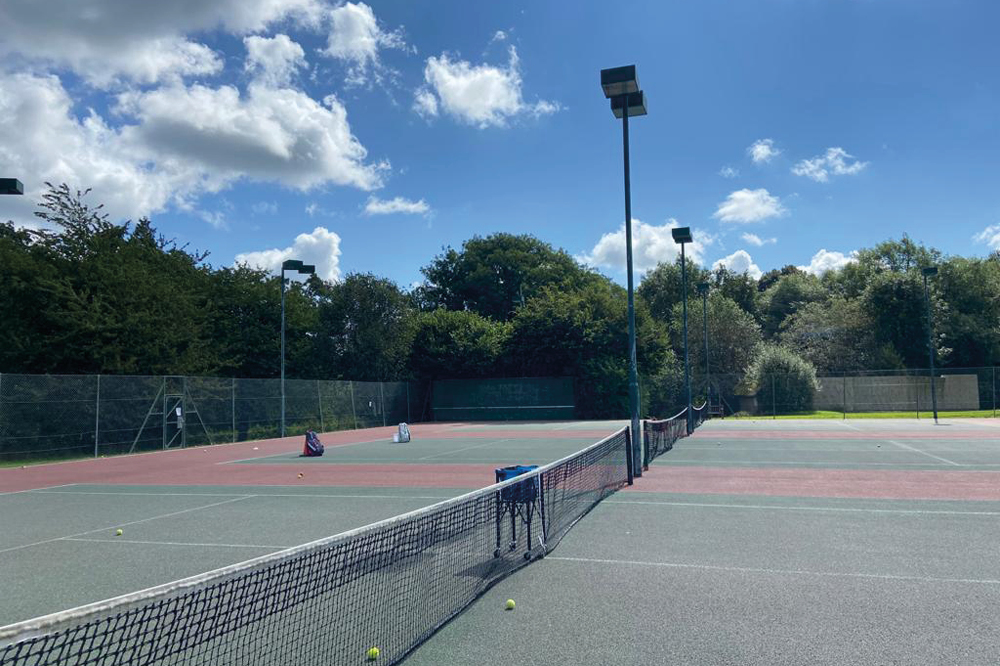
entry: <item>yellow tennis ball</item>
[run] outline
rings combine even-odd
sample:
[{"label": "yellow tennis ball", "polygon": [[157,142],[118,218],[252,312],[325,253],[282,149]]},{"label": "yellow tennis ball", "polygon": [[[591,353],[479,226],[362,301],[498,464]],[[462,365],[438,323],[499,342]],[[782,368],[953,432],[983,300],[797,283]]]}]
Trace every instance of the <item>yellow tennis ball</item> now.
[{"label": "yellow tennis ball", "polygon": [[378,647],[372,647],[367,651],[367,656],[369,661],[373,661],[378,659],[380,655],[380,651]]},{"label": "yellow tennis ball", "polygon": [[116,536],[120,536],[123,534],[123,530],[121,529],[117,529],[116,532]]},{"label": "yellow tennis ball", "polygon": [[515,603],[513,599],[508,599],[505,605],[507,610],[513,610],[515,607]]}]

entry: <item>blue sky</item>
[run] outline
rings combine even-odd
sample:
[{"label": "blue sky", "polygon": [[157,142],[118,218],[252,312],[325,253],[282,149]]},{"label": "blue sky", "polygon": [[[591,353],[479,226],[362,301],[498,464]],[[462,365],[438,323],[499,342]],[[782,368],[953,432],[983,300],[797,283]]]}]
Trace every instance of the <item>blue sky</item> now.
[{"label": "blue sky", "polygon": [[[638,270],[675,256],[670,226],[690,226],[696,232],[695,257],[706,266],[720,261],[751,274],[792,263],[819,272],[850,260],[851,251],[903,233],[952,254],[983,255],[1000,247],[1000,85],[998,81],[1000,5],[990,1],[786,0],[631,3],[336,3],[317,0],[179,0],[152,9],[124,0],[7,0],[0,8],[0,33],[6,71],[0,85],[0,109],[18,129],[0,145],[0,175],[19,177],[35,196],[46,179],[89,188],[115,217],[151,216],[163,234],[209,252],[215,266],[242,260],[271,267],[290,255],[316,262],[330,279],[355,271],[383,274],[405,287],[420,279],[419,269],[444,247],[497,231],[535,234],[621,281],[624,275],[621,130],[599,88],[600,68],[635,63],[649,102],[649,115],[632,122],[632,185]],[[34,197],[0,199],[0,217],[30,224]]]}]

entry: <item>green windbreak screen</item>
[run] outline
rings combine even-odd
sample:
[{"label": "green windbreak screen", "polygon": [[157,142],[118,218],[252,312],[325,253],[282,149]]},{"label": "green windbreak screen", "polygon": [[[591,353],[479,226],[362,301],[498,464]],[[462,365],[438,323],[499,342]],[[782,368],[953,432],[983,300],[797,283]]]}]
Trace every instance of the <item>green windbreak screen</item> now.
[{"label": "green windbreak screen", "polygon": [[444,380],[434,381],[432,406],[436,421],[498,420],[561,420],[574,418],[574,391],[572,378],[566,377],[551,378],[533,378]]}]

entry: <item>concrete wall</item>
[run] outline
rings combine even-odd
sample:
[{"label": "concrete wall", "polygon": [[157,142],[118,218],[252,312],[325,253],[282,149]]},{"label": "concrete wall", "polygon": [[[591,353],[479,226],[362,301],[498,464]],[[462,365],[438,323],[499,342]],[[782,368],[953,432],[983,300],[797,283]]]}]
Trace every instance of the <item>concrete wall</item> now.
[{"label": "concrete wall", "polygon": [[[815,394],[814,409],[839,411],[845,408],[849,412],[892,411],[930,411],[932,407],[930,378],[926,376],[870,376],[866,377],[824,377],[820,379],[821,389]],[[979,408],[979,391],[977,375],[944,375],[936,378],[935,383],[939,410],[974,410]]]}]

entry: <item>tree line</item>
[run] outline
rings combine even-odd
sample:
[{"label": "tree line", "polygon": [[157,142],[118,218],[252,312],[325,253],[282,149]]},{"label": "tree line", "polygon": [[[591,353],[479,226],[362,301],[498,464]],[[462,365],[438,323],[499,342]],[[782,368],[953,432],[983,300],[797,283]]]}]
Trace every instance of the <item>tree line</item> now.
[{"label": "tree line", "polygon": [[[334,283],[312,276],[305,282],[291,282],[286,295],[287,375],[292,378],[378,380],[535,376],[574,376],[581,417],[618,417],[627,413],[627,317],[625,288],[533,236],[498,233],[468,240],[459,248],[446,248],[422,268],[423,284],[409,291],[373,273],[353,273]],[[149,219],[123,224],[112,222],[81,193],[62,185],[48,190],[36,214],[46,224],[36,230],[0,224],[0,371],[31,373],[169,374],[276,377],[279,370],[280,289],[276,276],[250,266],[212,266],[207,254],[180,246],[159,234]],[[984,258],[946,256],[905,236],[857,252],[856,261],[817,277],[790,265],[759,277],[688,264],[690,358],[697,393],[704,393],[702,303],[696,285],[708,282],[707,317],[711,373],[747,378],[750,384],[771,366],[809,373],[927,367],[927,329],[921,267],[939,266],[930,294],[937,362],[944,367],[988,366],[1000,362],[1000,252]],[[682,282],[679,262],[665,262],[646,274],[637,290],[637,355],[645,413],[664,414],[682,401]]]}]

